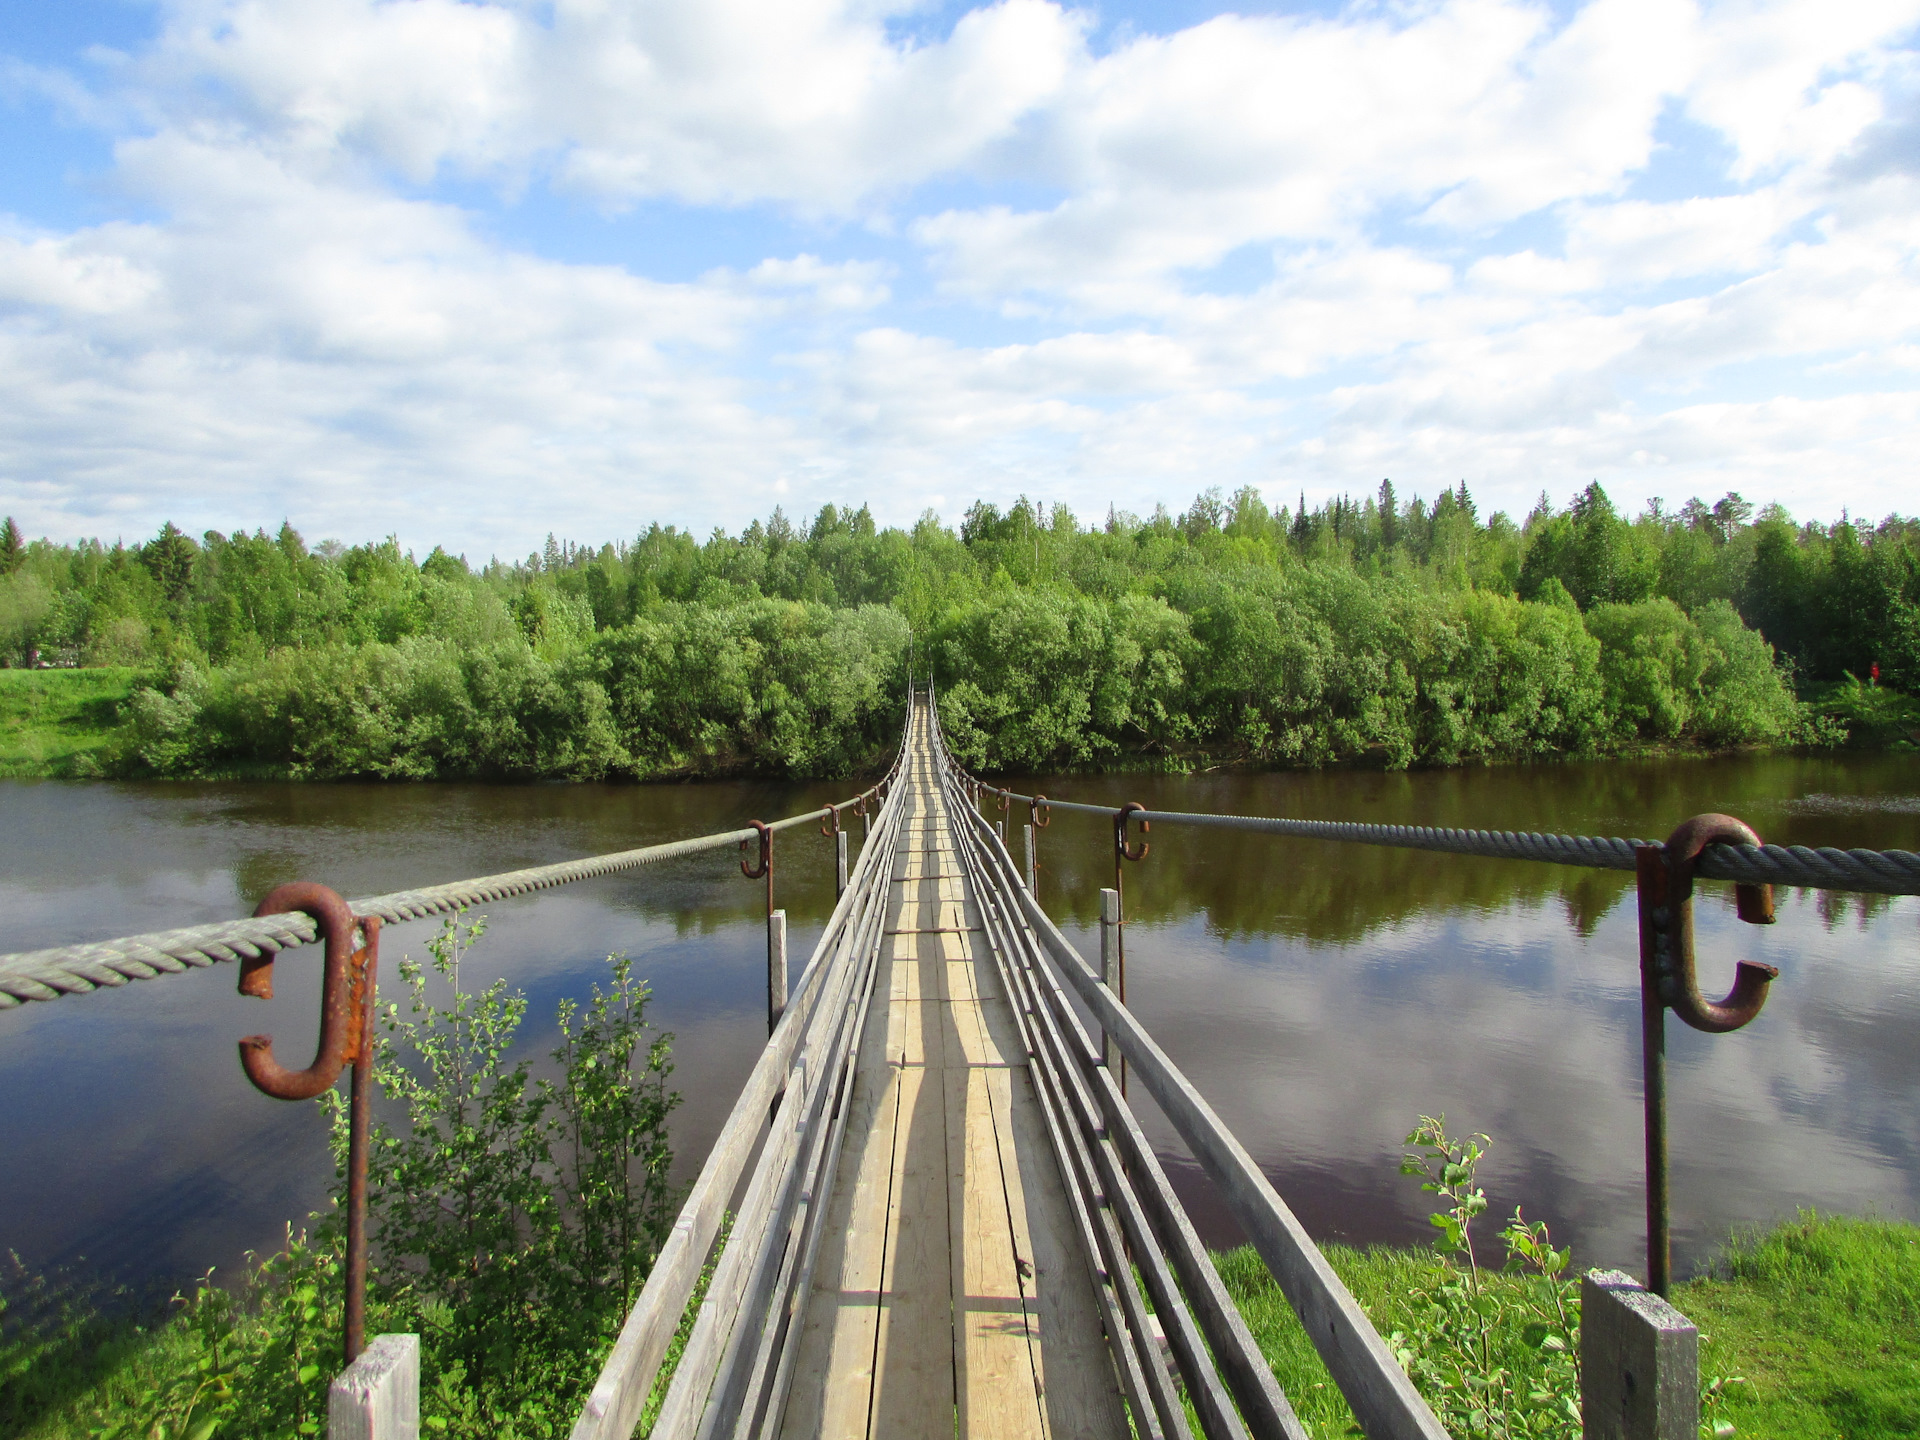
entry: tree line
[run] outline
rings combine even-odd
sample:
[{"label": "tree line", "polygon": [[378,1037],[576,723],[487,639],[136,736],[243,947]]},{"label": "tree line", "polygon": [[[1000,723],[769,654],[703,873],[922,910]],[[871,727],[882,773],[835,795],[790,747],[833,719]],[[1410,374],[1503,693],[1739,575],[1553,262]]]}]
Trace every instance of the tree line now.
[{"label": "tree line", "polygon": [[947,734],[966,763],[996,771],[1129,764],[1427,764],[1845,739],[1846,713],[1807,702],[1872,676],[1896,693],[1920,691],[1920,520],[1797,522],[1777,504],[1756,511],[1738,495],[1623,516],[1596,482],[1558,509],[1545,496],[1524,519],[1481,514],[1465,486],[1403,501],[1388,480],[1373,495],[1272,510],[1255,489],[1204,492],[1184,512],[1081,520],[1063,505],[974,503],[956,529],[929,512],[910,528],[877,528],[869,511],[825,506],[805,525],[782,514],[703,538],[667,525],[596,548],[553,539],[525,560],[474,565],[437,547],[421,561],[394,542],[308,545],[292,527],[189,537],[170,523],[144,545],[25,542],[10,518],[0,530],[0,657],[9,665],[137,667],[117,770],[165,775],[646,778],[743,773],[820,776],[867,766],[893,745],[907,673],[937,681]]}]

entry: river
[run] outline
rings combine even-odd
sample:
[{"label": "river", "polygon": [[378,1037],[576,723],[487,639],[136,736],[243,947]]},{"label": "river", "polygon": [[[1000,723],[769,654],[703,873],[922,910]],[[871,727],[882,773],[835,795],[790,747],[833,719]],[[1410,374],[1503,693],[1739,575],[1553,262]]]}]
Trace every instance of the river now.
[{"label": "river", "polygon": [[[1637,940],[1628,875],[1164,827],[1127,875],[1130,1001],[1319,1238],[1359,1243],[1424,1241],[1426,1198],[1397,1170],[1402,1138],[1422,1112],[1494,1137],[1482,1174],[1497,1218],[1519,1204],[1575,1246],[1577,1263],[1642,1267]],[[273,1102],[249,1088],[234,1057],[238,1036],[271,1029],[287,1062],[304,1065],[317,1017],[317,950],[284,958],[273,1002],[241,999],[231,965],[0,1012],[0,1081],[9,1127],[0,1179],[0,1244],[28,1262],[172,1286],[267,1247],[324,1200],[332,1171],[316,1106]],[[847,786],[732,783],[652,787],[0,782],[0,951],[230,919],[284,879],[318,879],[349,895],[384,892],[733,827],[836,799]],[[1776,926],[1739,925],[1728,887],[1703,881],[1697,922],[1704,989],[1723,991],[1738,957],[1766,961],[1783,972],[1761,1017],[1736,1035],[1705,1036],[1669,1020],[1675,1250],[1682,1274],[1705,1263],[1729,1232],[1804,1208],[1920,1218],[1920,901],[1780,891]],[[1733,757],[1437,771],[1015,777],[1062,798],[1190,810],[1661,838],[1689,814],[1724,809],[1779,843],[1920,849],[1920,763],[1913,757]],[[544,1065],[559,999],[585,995],[612,951],[629,952],[654,989],[652,1019],[675,1034],[676,1150],[683,1179],[696,1169],[764,1039],[762,892],[721,852],[495,904],[467,972],[479,983],[504,974],[531,1002],[522,1052]],[[1099,886],[1112,883],[1109,826],[1059,811],[1041,837],[1041,900],[1091,956]],[[795,957],[807,955],[832,903],[830,843],[806,830],[777,841],[778,902],[791,912]],[[1162,1120],[1148,1122],[1210,1242],[1236,1237]],[[382,978],[433,933],[424,920],[386,932]]]}]

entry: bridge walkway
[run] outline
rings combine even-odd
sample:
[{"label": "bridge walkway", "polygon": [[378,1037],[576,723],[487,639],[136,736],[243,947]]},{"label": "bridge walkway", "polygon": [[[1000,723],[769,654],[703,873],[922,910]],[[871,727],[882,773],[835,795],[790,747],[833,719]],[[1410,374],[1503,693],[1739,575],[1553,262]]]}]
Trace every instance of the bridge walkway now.
[{"label": "bridge walkway", "polygon": [[890,877],[892,892],[854,1083],[847,1137],[827,1213],[822,1253],[805,1306],[794,1383],[779,1431],[786,1440],[844,1440],[848,1437],[1111,1437],[1129,1433],[1097,1303],[1020,1037],[940,783],[925,711],[912,728],[901,835]]}]

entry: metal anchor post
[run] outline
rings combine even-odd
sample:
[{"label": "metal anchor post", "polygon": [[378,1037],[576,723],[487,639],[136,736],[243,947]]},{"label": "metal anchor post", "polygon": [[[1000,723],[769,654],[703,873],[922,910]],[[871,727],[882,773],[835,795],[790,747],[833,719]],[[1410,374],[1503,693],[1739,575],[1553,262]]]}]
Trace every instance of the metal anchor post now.
[{"label": "metal anchor post", "polygon": [[[1758,833],[1734,817],[1708,813],[1682,823],[1663,846],[1644,845],[1635,854],[1641,963],[1648,1289],[1666,1299],[1671,1287],[1670,1180],[1666,1106],[1665,1012],[1669,1007],[1694,1029],[1723,1034],[1743,1027],[1759,1014],[1778,968],[1750,961],[1739,961],[1733,988],[1723,1002],[1708,1001],[1699,992],[1695,960],[1692,904],[1694,867],[1708,844],[1761,845]],[[1748,924],[1771,924],[1775,920],[1771,884],[1736,884],[1737,917]]]},{"label": "metal anchor post", "polygon": [[[350,1091],[346,1262],[343,1351],[345,1364],[351,1365],[364,1348],[368,1247],[366,1229],[367,1173],[370,1130],[372,1051],[380,917],[369,916],[357,919],[337,892],[313,882],[296,882],[278,887],[255,908],[255,917],[298,911],[314,918],[325,947],[320,1037],[314,1062],[302,1071],[289,1070],[275,1060],[271,1034],[250,1035],[239,1042],[239,1055],[248,1080],[263,1093],[280,1100],[307,1100],[332,1087],[345,1065],[354,1067]],[[273,953],[243,958],[238,988],[241,994],[264,999],[273,997]],[[355,951],[352,946],[356,923],[364,934],[365,944]]]}]

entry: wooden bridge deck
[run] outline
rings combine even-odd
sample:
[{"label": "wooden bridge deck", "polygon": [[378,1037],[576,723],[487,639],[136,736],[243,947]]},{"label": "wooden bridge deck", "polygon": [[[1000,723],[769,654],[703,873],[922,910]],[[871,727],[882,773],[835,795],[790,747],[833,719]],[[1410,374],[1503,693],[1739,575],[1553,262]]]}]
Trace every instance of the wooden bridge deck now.
[{"label": "wooden bridge deck", "polygon": [[[1193,1227],[1121,1087],[1110,1057],[1118,1050],[1257,1247],[1364,1429],[1377,1440],[1446,1440],[1394,1356],[1246,1151],[1038,903],[1003,841],[974,808],[979,788],[947,755],[929,690],[912,693],[903,741],[840,899],[796,986],[785,984],[784,914],[769,911],[769,1006],[780,1015],[575,1423],[571,1440],[631,1440],[658,1393],[650,1440],[952,1440],[959,1436],[1166,1440],[1306,1440],[1306,1435]],[[677,1334],[684,1338],[663,1395],[654,1385]],[[1102,892],[1103,928],[1120,924],[1118,892]]]},{"label": "wooden bridge deck", "polygon": [[1014,1019],[958,849],[923,715],[913,726],[904,829],[891,876],[893,892],[854,1085],[845,1149],[830,1199],[820,1260],[804,1307],[795,1376],[779,1432],[788,1440],[976,1436],[1124,1437],[1128,1427],[1092,1284]]}]

